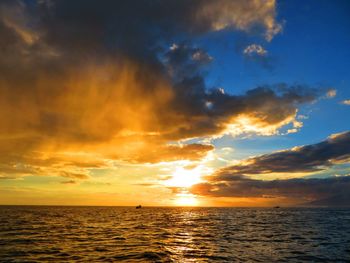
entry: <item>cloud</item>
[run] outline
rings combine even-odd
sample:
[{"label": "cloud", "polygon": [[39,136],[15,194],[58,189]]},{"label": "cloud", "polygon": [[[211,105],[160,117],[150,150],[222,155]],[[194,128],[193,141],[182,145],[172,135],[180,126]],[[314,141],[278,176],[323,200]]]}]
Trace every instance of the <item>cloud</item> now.
[{"label": "cloud", "polygon": [[75,179],[88,179],[89,177],[88,175],[80,173],[74,173],[63,171],[59,174],[63,177]]},{"label": "cloud", "polygon": [[7,179],[14,179],[29,175],[40,176],[57,176],[81,180],[85,180],[90,178],[89,173],[89,169],[97,169],[111,167],[109,164],[94,154],[85,154],[73,152],[60,153],[54,152],[27,152],[25,155],[22,151],[17,153],[14,151],[1,156],[0,157],[0,177]]},{"label": "cloud", "polygon": [[259,56],[263,56],[267,55],[268,52],[260,45],[256,44],[252,44],[248,46],[243,50],[243,54],[248,55],[246,56],[251,56],[255,55]]},{"label": "cloud", "polygon": [[282,177],[292,174],[314,172],[320,171],[328,168],[336,164],[350,163],[350,132],[344,132],[329,136],[325,141],[315,144],[297,147],[291,149],[254,157],[244,160],[237,164],[223,168],[217,171],[212,175],[206,177],[207,182],[194,185],[190,191],[194,194],[206,196],[221,197],[273,198],[284,198],[291,199],[294,204],[298,204],[320,200],[324,200],[324,203],[334,199],[347,200],[349,206],[350,196],[347,194],[350,186],[350,176],[337,176],[326,178],[296,178],[286,179],[264,180],[267,175],[272,173],[278,174]]},{"label": "cloud", "polygon": [[346,105],[350,105],[350,100],[344,100],[340,103]]},{"label": "cloud", "polygon": [[287,198],[295,200],[295,202],[300,204],[317,200],[327,199],[332,197],[341,195],[343,196],[347,195],[348,205],[350,204],[350,197],[348,193],[350,186],[350,176],[323,178],[311,178],[307,179],[303,178],[285,179],[274,180],[268,181],[248,178],[244,176],[232,175],[225,180],[217,182],[203,183],[195,185],[191,188],[191,193],[204,196],[223,197],[275,198]]},{"label": "cloud", "polygon": [[76,184],[77,182],[73,180],[70,180],[66,181],[62,181],[61,184]]},{"label": "cloud", "polygon": [[336,96],[337,92],[337,90],[335,89],[329,89],[326,94],[327,99],[328,98],[332,98]]},{"label": "cloud", "polygon": [[[275,21],[276,12],[275,10],[276,2],[272,0],[266,1],[202,1],[205,3],[200,10],[198,14],[203,17],[212,18],[211,27],[216,30],[220,30],[231,26],[244,31],[255,31],[262,27],[265,29],[265,38],[269,41],[282,30],[282,25]],[[218,12],[222,15],[217,16]]]},{"label": "cloud", "polygon": [[252,62],[256,63],[260,65],[264,68],[268,70],[273,70],[275,65],[275,58],[272,57],[264,47],[258,44],[250,44],[244,48],[242,52],[246,61]]},{"label": "cloud", "polygon": [[17,177],[10,176],[6,176],[0,175],[0,180],[8,180],[17,179]]},{"label": "cloud", "polygon": [[55,41],[60,45],[70,39],[75,41],[70,47],[81,48],[80,44],[85,42],[85,48],[96,48],[105,41],[111,41],[119,47],[128,50],[144,48],[148,45],[154,45],[155,38],[171,37],[178,32],[196,34],[225,29],[234,29],[263,35],[269,40],[281,30],[281,26],[276,20],[276,4],[274,0],[262,1],[248,1],[240,0],[236,1],[224,0],[195,0],[190,2],[183,0],[165,3],[161,1],[138,0],[124,1],[106,1],[97,6],[95,1],[77,1],[73,4],[69,1],[64,1],[41,1],[39,13],[43,18],[45,23],[44,27],[56,29],[56,33],[46,31],[50,40]]},{"label": "cloud", "polygon": [[[269,40],[280,31],[281,27],[275,18],[275,1],[180,0],[171,2],[157,1],[105,1],[97,6],[96,1],[87,0],[63,1],[1,1],[0,6],[0,151],[1,174],[34,175],[51,174],[61,176],[70,174],[72,178],[84,179],[89,167],[106,165],[111,160],[126,160],[132,162],[155,162],[185,159],[201,159],[213,146],[196,144],[176,146],[172,143],[198,137],[219,136],[226,133],[237,134],[248,131],[263,134],[275,134],[281,127],[294,122],[298,106],[315,100],[319,95],[317,91],[301,85],[292,86],[282,85],[257,87],[241,95],[224,94],[221,88],[205,86],[205,73],[213,58],[204,50],[194,44],[195,37],[219,30],[238,30],[264,37]],[[90,155],[88,164],[73,157],[82,152]],[[54,158],[61,152],[69,153],[60,158]],[[100,164],[92,164],[91,159],[100,159]]]},{"label": "cloud", "polygon": [[142,163],[148,162],[153,163],[161,162],[165,160],[168,161],[174,161],[186,159],[187,160],[192,160],[192,161],[201,159],[210,151],[214,149],[213,145],[193,144],[186,144],[184,145],[172,145],[155,147],[150,149],[149,150],[145,156],[145,154],[139,155],[134,155],[130,161],[134,161]]},{"label": "cloud", "polygon": [[220,169],[214,176],[207,177],[210,181],[229,181],[231,177],[235,178],[242,175],[252,176],[276,173],[283,175],[287,175],[293,173],[307,173],[321,171],[326,169],[336,164],[350,162],[350,132],[345,132],[343,133],[335,134],[328,137],[326,140],[316,144],[296,147],[290,149],[254,157],[244,160],[237,164]]},{"label": "cloud", "polygon": [[170,76],[171,76],[174,82],[179,82],[187,78],[201,77],[201,70],[213,60],[213,59],[210,55],[203,50],[202,49],[193,47],[185,43],[179,44],[172,44],[168,51],[164,55],[164,63]]}]

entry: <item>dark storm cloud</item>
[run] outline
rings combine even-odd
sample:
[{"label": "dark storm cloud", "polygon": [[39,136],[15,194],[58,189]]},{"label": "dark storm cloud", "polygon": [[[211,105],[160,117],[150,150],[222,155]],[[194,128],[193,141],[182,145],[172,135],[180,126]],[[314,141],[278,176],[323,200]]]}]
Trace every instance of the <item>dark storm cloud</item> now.
[{"label": "dark storm cloud", "polygon": [[[221,89],[214,89],[207,91],[202,77],[198,76],[188,78],[184,78],[179,82],[175,83],[176,93],[173,107],[182,110],[177,110],[175,116],[167,116],[167,119],[172,121],[181,125],[175,133],[171,134],[174,138],[203,136],[217,134],[221,133],[226,129],[228,124],[235,124],[239,117],[243,116],[248,119],[252,119],[259,128],[264,128],[271,127],[273,131],[292,121],[296,115],[297,109],[301,104],[314,101],[318,95],[317,91],[301,85],[291,86],[287,86],[283,84],[274,86],[264,86],[249,90],[244,95],[238,96],[227,94]],[[233,131],[233,133],[240,133],[240,127]]]},{"label": "dark storm cloud", "polygon": [[209,196],[226,197],[280,197],[298,199],[304,202],[318,200],[334,200],[339,197],[342,200],[346,199],[350,203],[350,176],[344,176],[324,178],[298,178],[288,179],[266,180],[254,179],[247,176],[260,175],[272,173],[279,173],[283,176],[293,173],[314,172],[326,169],[335,164],[346,163],[350,162],[350,131],[338,134],[332,135],[322,142],[316,144],[297,147],[292,149],[259,156],[245,160],[240,164],[221,169],[211,176],[207,177],[208,182],[194,185],[191,190],[194,194]]},{"label": "dark storm cloud", "polygon": [[337,163],[342,163],[349,162],[350,158],[350,131],[329,136],[326,140],[316,144],[297,147],[291,149],[258,156],[247,159],[243,161],[239,164],[223,168],[216,173],[216,176],[212,177],[211,180],[220,181],[222,180],[229,181],[231,176],[235,179],[237,175],[254,175],[274,173],[280,173],[284,174],[314,172],[324,170]]},{"label": "dark storm cloud", "polygon": [[199,195],[221,197],[254,197],[273,198],[280,197],[298,199],[303,202],[330,198],[331,196],[345,195],[349,196],[350,182],[350,176],[323,178],[324,179],[316,178],[306,179],[302,178],[274,180],[268,181],[253,179],[243,176],[234,175],[220,182],[204,183],[195,185],[191,188],[191,192]]},{"label": "dark storm cloud", "polygon": [[225,28],[233,28],[245,31],[250,31],[259,29],[259,33],[272,36],[279,32],[280,26],[275,20],[275,1],[246,1],[240,0],[236,1],[224,0],[172,0],[168,1],[150,0],[138,0],[120,1],[106,0],[98,2],[91,0],[83,0],[73,1],[64,0],[62,1],[41,1],[37,8],[41,19],[46,41],[52,45],[62,47],[66,50],[82,52],[92,50],[114,51],[121,50],[129,56],[150,59],[154,54],[155,49],[159,48],[159,41],[170,39],[179,34],[202,34],[209,31]]},{"label": "dark storm cloud", "polygon": [[196,76],[202,76],[202,72],[203,68],[211,62],[213,58],[203,50],[199,48],[195,48],[190,45],[183,43],[180,44],[173,44],[168,51],[164,54],[164,61],[168,71],[174,81],[175,82],[180,81],[186,78],[192,78]]}]

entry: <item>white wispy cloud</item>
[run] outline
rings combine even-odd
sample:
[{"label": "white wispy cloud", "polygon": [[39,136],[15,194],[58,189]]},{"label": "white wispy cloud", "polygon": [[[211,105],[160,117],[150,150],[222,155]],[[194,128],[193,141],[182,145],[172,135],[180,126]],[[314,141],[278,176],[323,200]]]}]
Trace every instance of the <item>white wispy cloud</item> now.
[{"label": "white wispy cloud", "polygon": [[341,101],[341,104],[348,105],[350,106],[350,99],[346,100]]},{"label": "white wispy cloud", "polygon": [[261,46],[261,45],[256,44],[252,44],[248,46],[243,50],[243,54],[250,56],[254,55],[263,56],[267,55],[268,51]]}]

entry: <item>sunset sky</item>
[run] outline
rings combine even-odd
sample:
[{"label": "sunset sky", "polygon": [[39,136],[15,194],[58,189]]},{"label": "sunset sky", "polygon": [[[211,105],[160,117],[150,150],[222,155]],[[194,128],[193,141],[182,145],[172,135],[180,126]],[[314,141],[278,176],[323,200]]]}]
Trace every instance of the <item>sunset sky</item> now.
[{"label": "sunset sky", "polygon": [[242,0],[119,0],[0,0],[0,204],[76,205],[227,206],[323,205],[350,204],[350,2],[346,0],[310,0],[306,1]]}]

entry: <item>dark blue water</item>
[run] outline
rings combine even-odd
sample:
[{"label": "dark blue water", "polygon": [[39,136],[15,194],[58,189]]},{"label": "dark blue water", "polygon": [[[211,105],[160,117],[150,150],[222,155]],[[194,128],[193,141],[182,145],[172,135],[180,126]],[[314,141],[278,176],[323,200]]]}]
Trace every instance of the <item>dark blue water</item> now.
[{"label": "dark blue water", "polygon": [[350,209],[329,209],[283,208],[279,209],[221,208],[147,208],[137,209],[129,207],[29,207],[1,206],[0,211],[0,262],[45,262],[49,261],[60,262],[170,262],[350,262]]}]

